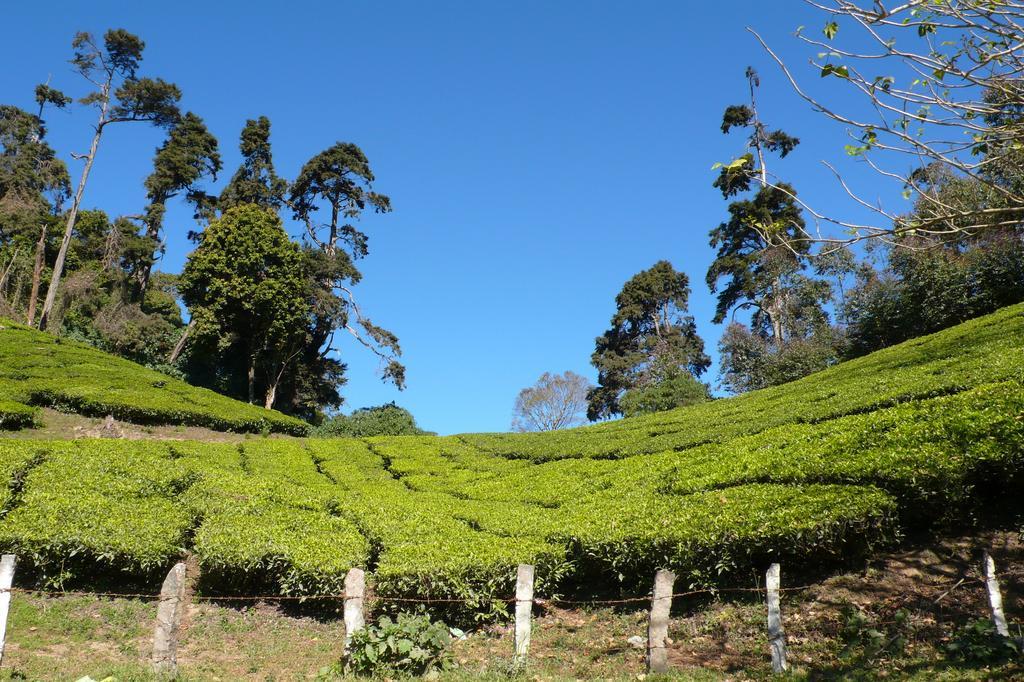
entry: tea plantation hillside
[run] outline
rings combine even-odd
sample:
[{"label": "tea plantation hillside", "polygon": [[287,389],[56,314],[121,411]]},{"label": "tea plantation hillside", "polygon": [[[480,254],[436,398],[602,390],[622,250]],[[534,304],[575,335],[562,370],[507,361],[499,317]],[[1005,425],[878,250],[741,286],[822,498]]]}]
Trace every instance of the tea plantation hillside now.
[{"label": "tea plantation hillside", "polygon": [[259,432],[264,430],[301,435],[307,431],[305,423],[277,412],[234,400],[206,389],[199,388],[128,361],[102,352],[83,344],[58,338],[6,320],[0,320],[0,429],[30,428],[34,423],[38,406],[53,407],[89,416],[111,415],[120,420],[141,424],[178,424],[207,427],[215,430]]},{"label": "tea plantation hillside", "polygon": [[[378,596],[463,598],[478,615],[504,607],[519,562],[536,564],[540,594],[614,587],[645,590],[656,567],[672,567],[689,586],[745,583],[772,558],[800,568],[824,567],[914,532],[1013,520],[1024,508],[1020,473],[1024,448],[1024,305],[1016,307],[852,361],[791,384],[676,411],[550,434],[495,434],[357,439],[248,439],[240,444],[106,440],[0,441],[0,474],[7,483],[0,493],[0,549],[19,553],[22,579],[49,585],[92,585],[97,578],[151,581],[184,551],[193,554],[202,569],[201,590],[250,594],[266,590],[295,595],[337,594],[349,567],[367,567]],[[7,339],[0,363],[6,393],[21,403],[40,402],[35,391],[63,391],[69,405],[129,405],[145,414],[147,398],[179,394],[104,374],[97,362],[124,363],[72,344],[65,345],[85,365],[56,362],[65,346],[10,327],[0,338],[25,340],[31,352],[20,354]],[[217,417],[213,400],[198,407]],[[56,380],[58,366],[74,381]]]}]

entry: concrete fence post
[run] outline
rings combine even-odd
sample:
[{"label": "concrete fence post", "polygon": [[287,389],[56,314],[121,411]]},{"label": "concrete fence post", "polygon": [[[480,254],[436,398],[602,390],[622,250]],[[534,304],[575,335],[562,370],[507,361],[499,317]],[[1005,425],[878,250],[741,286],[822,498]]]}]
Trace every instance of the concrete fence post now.
[{"label": "concrete fence post", "polygon": [[344,584],[344,613],[345,635],[345,653],[348,653],[352,635],[363,628],[365,624],[364,613],[365,583],[365,572],[358,568],[352,568],[347,572]]},{"label": "concrete fence post", "polygon": [[647,657],[647,668],[649,673],[664,673],[668,672],[667,648],[668,628],[674,584],[676,577],[674,573],[668,570],[661,569],[656,572],[649,619]]},{"label": "concrete fence post", "polygon": [[993,559],[987,550],[983,556],[983,571],[992,614],[992,620],[998,633],[1005,637],[1009,637],[1009,629],[1003,609],[1002,597]]},{"label": "concrete fence post", "polygon": [[177,674],[177,659],[178,637],[181,619],[185,607],[186,567],[185,562],[179,562],[172,567],[164,581],[160,593],[154,637],[152,660],[154,670],[159,674]]},{"label": "concrete fence post", "polygon": [[11,599],[11,590],[15,571],[16,561],[16,555],[10,554],[4,554],[0,560],[0,663],[2,663],[6,640],[7,623]]},{"label": "concrete fence post", "polygon": [[766,574],[767,600],[768,615],[767,620],[768,636],[771,652],[772,672],[778,674],[788,670],[788,664],[786,658],[786,643],[782,620],[780,604],[780,567],[779,563],[772,563]]},{"label": "concrete fence post", "polygon": [[519,667],[525,665],[530,647],[531,635],[534,583],[534,565],[520,564],[517,571],[515,603],[514,646],[514,666]]}]

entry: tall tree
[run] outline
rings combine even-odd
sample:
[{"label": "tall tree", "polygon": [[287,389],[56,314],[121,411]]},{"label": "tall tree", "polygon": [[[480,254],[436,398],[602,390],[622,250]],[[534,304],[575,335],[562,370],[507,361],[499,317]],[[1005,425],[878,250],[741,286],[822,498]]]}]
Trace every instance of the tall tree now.
[{"label": "tall tree", "polygon": [[591,363],[598,369],[598,386],[589,392],[587,416],[591,421],[624,413],[620,401],[626,391],[656,384],[673,379],[684,372],[698,377],[710,366],[710,359],[704,352],[704,342],[698,334],[693,317],[688,314],[689,280],[685,273],[677,272],[668,261],[659,261],[650,269],[640,272],[628,281],[616,298],[616,312],[611,319],[611,327],[597,339]]},{"label": "tall tree", "polygon": [[111,29],[106,32],[102,46],[87,32],[78,32],[73,41],[74,56],[71,62],[76,71],[86,80],[98,88],[79,100],[84,105],[94,107],[99,111],[89,152],[75,157],[86,160],[68,215],[63,237],[56,259],[39,323],[40,329],[45,329],[54,306],[66,259],[88,178],[96,157],[102,136],[108,125],[125,122],[142,121],[165,127],[174,123],[179,117],[177,102],[180,98],[180,92],[176,86],[160,79],[138,78],[136,74],[144,47],[144,42],[136,36],[122,29]]},{"label": "tall tree", "polygon": [[41,118],[13,106],[0,105],[0,239],[7,240],[20,235],[34,238],[44,217],[59,211],[69,192],[69,179],[66,167],[44,138],[46,131]]},{"label": "tall tree", "polygon": [[748,132],[745,152],[729,164],[717,164],[721,169],[713,184],[728,199],[746,193],[746,198],[737,198],[727,207],[731,217],[710,232],[710,245],[718,250],[705,278],[710,290],[718,295],[714,323],[720,323],[740,310],[751,310],[749,328],[737,323],[730,324],[720,342],[722,386],[735,393],[789,381],[826,367],[838,359],[841,334],[832,327],[825,307],[834,296],[830,283],[815,274],[843,277],[847,253],[838,251],[822,258],[816,272],[808,273],[812,242],[803,238],[806,223],[794,187],[780,180],[767,166],[770,153],[784,158],[798,146],[800,140],[780,130],[770,130],[762,121],[757,107],[758,75],[751,67],[746,72],[750,96],[749,103],[729,106],[724,111],[721,130],[725,135],[738,128]]},{"label": "tall tree", "polygon": [[[735,308],[753,308],[753,326],[767,328],[775,345],[780,348],[784,343],[789,324],[790,302],[795,292],[810,283],[800,274],[804,267],[803,257],[809,252],[809,243],[796,240],[804,229],[804,221],[792,187],[774,179],[767,166],[766,157],[770,151],[785,157],[799,144],[799,140],[780,130],[769,130],[760,119],[756,104],[756,96],[759,80],[755,70],[748,68],[746,74],[750,91],[750,104],[732,105],[725,110],[721,130],[725,135],[735,128],[748,130],[747,151],[729,164],[722,165],[714,184],[727,199],[754,190],[752,197],[733,201],[729,206],[730,219],[710,231],[710,245],[718,250],[705,280],[713,293],[718,293],[714,323],[721,323]],[[726,278],[726,285],[719,290],[719,281]]]},{"label": "tall tree", "polygon": [[208,226],[199,247],[190,255],[180,279],[179,290],[196,323],[193,335],[200,340],[205,338],[221,349],[240,348],[244,360],[246,392],[249,402],[256,401],[257,371],[261,370],[265,407],[272,408],[276,401],[277,389],[284,375],[292,366],[305,341],[310,317],[309,292],[300,249],[287,235],[279,218],[270,211],[255,205],[242,205],[231,209]]},{"label": "tall tree", "polygon": [[354,262],[368,255],[368,236],[353,224],[368,208],[377,213],[390,212],[390,198],[373,190],[372,184],[375,179],[366,156],[356,144],[340,142],[309,159],[290,188],[288,202],[296,219],[304,224],[308,238],[320,252],[315,269],[320,302],[317,329],[312,341],[317,350],[328,344],[334,329],[344,329],[381,359],[383,377],[400,388],[404,387],[405,369],[399,360],[401,350],[397,336],[372,322],[356,303],[352,288],[362,277]]},{"label": "tall tree", "polygon": [[241,204],[251,204],[275,211],[279,210],[284,202],[288,187],[287,181],[277,175],[274,167],[270,142],[270,121],[266,116],[248,120],[241,133],[239,146],[243,159],[242,163],[219,196],[218,207],[222,212]]},{"label": "tall tree", "polygon": [[512,430],[521,432],[532,431],[550,431],[576,426],[584,422],[587,405],[587,395],[591,388],[590,382],[584,377],[571,371],[560,374],[544,373],[533,386],[522,389],[517,396],[513,411]]},{"label": "tall tree", "polygon": [[[154,160],[154,169],[145,182],[149,202],[143,220],[145,227],[145,235],[153,244],[155,249],[159,249],[161,232],[167,201],[183,192],[187,200],[195,206],[197,215],[203,214],[210,198],[196,185],[205,175],[215,179],[222,166],[216,138],[210,134],[201,118],[189,111],[171,127],[167,140],[157,150]],[[137,279],[140,297],[145,295],[156,253],[140,267]]]}]

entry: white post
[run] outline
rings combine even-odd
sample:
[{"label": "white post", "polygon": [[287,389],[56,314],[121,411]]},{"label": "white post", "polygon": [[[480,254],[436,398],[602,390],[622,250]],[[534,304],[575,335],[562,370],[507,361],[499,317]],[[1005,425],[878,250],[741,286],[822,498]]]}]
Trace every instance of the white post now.
[{"label": "white post", "polygon": [[647,657],[647,668],[649,673],[668,673],[667,649],[668,627],[672,600],[673,589],[676,576],[672,571],[660,569],[656,572],[649,619]]},{"label": "white post", "polygon": [[0,560],[0,661],[1,663],[5,647],[7,623],[11,598],[11,589],[15,570],[16,560],[16,555],[10,554],[4,554]]},{"label": "white post", "polygon": [[517,573],[515,604],[514,646],[514,666],[519,667],[525,665],[529,649],[531,637],[531,620],[533,604],[534,578],[534,566],[522,564],[518,566]]},{"label": "white post", "polygon": [[345,646],[345,652],[348,653],[351,638],[353,634],[364,627],[365,623],[363,608],[365,591],[365,572],[358,568],[352,568],[347,572],[344,584],[345,593],[344,602]]},{"label": "white post", "polygon": [[994,560],[986,549],[983,558],[983,571],[992,612],[992,619],[998,633],[1005,637],[1009,637],[1009,632],[1007,623],[1003,609],[1002,598],[999,584],[996,574]]},{"label": "white post", "polygon": [[154,670],[159,674],[177,674],[177,658],[178,634],[183,611],[186,583],[186,564],[180,561],[170,570],[163,583],[158,606],[152,657]]},{"label": "white post", "polygon": [[789,669],[786,658],[786,644],[782,621],[780,605],[780,566],[777,562],[769,566],[766,576],[768,616],[767,622],[773,673],[782,673]]}]

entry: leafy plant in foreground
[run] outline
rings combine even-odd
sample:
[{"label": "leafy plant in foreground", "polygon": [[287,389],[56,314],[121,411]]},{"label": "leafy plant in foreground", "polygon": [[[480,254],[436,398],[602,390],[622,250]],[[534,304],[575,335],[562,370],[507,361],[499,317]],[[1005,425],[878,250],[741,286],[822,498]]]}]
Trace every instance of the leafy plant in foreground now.
[{"label": "leafy plant in foreground", "polygon": [[1005,637],[997,632],[993,623],[987,619],[979,619],[968,623],[954,640],[946,645],[946,652],[952,657],[959,660],[987,664],[995,664],[1021,658],[1022,652],[1020,641]]},{"label": "leafy plant in foreground", "polygon": [[421,675],[434,670],[444,670],[451,667],[449,647],[454,638],[461,635],[461,631],[450,628],[441,621],[431,622],[428,616],[402,613],[393,621],[387,617],[382,617],[376,625],[366,627],[352,635],[349,652],[342,662],[340,671],[336,667],[324,672],[330,675],[340,672],[364,675],[391,673]]},{"label": "leafy plant in foreground", "polygon": [[854,605],[845,605],[841,611],[842,625],[840,635],[844,645],[838,658],[854,663],[858,667],[867,668],[882,659],[891,659],[902,655],[912,631],[908,612],[904,609],[897,610],[889,621],[879,622]]}]

